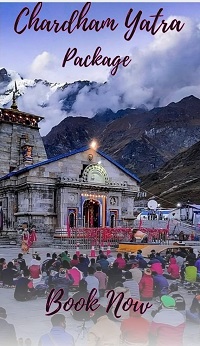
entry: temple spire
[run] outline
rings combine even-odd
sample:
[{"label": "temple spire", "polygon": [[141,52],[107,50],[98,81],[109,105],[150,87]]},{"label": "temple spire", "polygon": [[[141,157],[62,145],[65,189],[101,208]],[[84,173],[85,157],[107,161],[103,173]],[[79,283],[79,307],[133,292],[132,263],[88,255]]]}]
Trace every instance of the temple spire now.
[{"label": "temple spire", "polygon": [[18,109],[18,107],[16,101],[16,94],[18,90],[17,89],[17,84],[15,80],[15,88],[13,90],[13,99],[12,97],[13,101],[11,107],[13,109]]}]

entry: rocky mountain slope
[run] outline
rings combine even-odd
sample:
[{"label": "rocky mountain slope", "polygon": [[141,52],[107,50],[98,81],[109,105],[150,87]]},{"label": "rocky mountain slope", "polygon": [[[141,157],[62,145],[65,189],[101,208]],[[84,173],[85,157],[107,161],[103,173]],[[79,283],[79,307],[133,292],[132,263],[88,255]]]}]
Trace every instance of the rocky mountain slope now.
[{"label": "rocky mountain slope", "polygon": [[77,118],[69,117],[65,118],[62,122],[51,130],[48,135],[43,138],[48,155],[50,157],[81,146],[86,145],[94,138],[98,141],[100,148],[115,159],[120,163],[140,176],[154,171],[176,155],[186,150],[200,140],[200,99],[190,96],[177,103],[172,103],[165,107],[161,108],[156,108],[150,111],[142,109],[128,109],[114,113],[108,110],[105,113],[99,114],[90,119],[81,117]]},{"label": "rocky mountain slope", "polygon": [[[176,205],[177,202],[186,203],[190,202],[200,204],[200,142],[198,142],[184,152],[179,154],[165,164],[165,165],[155,172],[143,178],[141,187],[156,196],[160,196],[159,203],[163,204],[161,205],[169,208],[172,204]],[[150,194],[147,195],[150,197]]]}]

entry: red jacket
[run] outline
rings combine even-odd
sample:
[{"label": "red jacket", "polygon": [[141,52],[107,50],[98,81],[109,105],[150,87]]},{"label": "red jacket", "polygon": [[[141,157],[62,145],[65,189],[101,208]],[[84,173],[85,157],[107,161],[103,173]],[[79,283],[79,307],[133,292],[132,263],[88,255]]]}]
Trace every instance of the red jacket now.
[{"label": "red jacket", "polygon": [[153,263],[151,266],[151,271],[154,272],[158,272],[156,273],[162,275],[163,273],[163,271],[161,263]]},{"label": "red jacket", "polygon": [[178,264],[176,263],[176,259],[172,257],[171,259],[170,257],[170,264],[167,271],[168,271],[168,272],[171,276],[174,279],[178,279],[180,277],[179,268]]},{"label": "red jacket", "polygon": [[117,258],[114,262],[114,263],[117,262],[118,263],[118,267],[119,269],[123,269],[126,265],[126,261],[121,257]]},{"label": "red jacket", "polygon": [[31,265],[29,268],[30,274],[33,279],[37,279],[39,278],[41,273],[40,268],[40,266],[38,265]]},{"label": "red jacket", "polygon": [[141,298],[142,301],[142,298],[151,299],[153,298],[153,288],[154,284],[153,283],[153,279],[151,275],[144,274],[139,283],[139,287]]}]

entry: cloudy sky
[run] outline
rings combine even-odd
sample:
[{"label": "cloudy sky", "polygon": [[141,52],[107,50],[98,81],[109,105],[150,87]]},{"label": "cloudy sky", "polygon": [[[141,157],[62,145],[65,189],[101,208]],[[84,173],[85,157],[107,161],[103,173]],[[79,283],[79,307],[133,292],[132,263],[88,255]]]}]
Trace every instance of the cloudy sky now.
[{"label": "cloudy sky", "polygon": [[[92,3],[87,15],[89,22],[94,18],[99,21],[114,17],[117,27],[113,32],[107,27],[97,33],[93,30],[84,32],[81,28],[75,30],[70,34],[66,32],[36,31],[32,28],[28,29],[29,20],[36,3],[0,3],[0,45],[3,50],[0,60],[0,65],[7,69],[15,70],[25,78],[33,79],[37,78],[45,79],[51,82],[70,83],[77,80],[87,80],[101,82],[108,81],[98,91],[88,94],[86,87],[79,95],[73,109],[74,115],[92,116],[102,105],[115,111],[120,108],[133,107],[144,104],[149,108],[159,105],[163,106],[173,101],[178,101],[182,98],[191,94],[200,98],[200,3],[114,3]],[[73,59],[62,68],[62,62],[68,48],[76,48],[79,56],[84,57],[88,54],[92,55],[98,46],[102,47],[102,55],[114,58],[117,54],[122,57],[126,55],[130,56],[131,62],[127,67],[121,67],[113,77],[110,73],[110,68],[105,66],[83,67],[73,66]],[[155,15],[163,7],[162,16],[158,23],[163,19],[169,24],[175,18],[185,24],[181,32],[169,31],[163,34],[160,29],[155,35],[140,29],[139,24],[131,40],[127,41],[123,38],[126,32],[125,19],[130,8],[133,8],[132,21],[141,9],[142,13],[140,23],[142,19],[153,21],[150,16]],[[81,11],[85,3],[63,3],[44,3],[38,15],[40,24],[44,18],[52,22],[56,19],[60,24],[69,19],[74,10]],[[65,115],[61,113],[55,97],[49,105],[60,121]],[[15,32],[14,25],[19,14],[24,7],[28,7],[20,19],[17,28],[18,32],[27,25],[26,30],[20,34]],[[49,128],[59,122],[48,118],[44,132],[48,132]],[[29,94],[24,107],[28,107],[31,98]],[[30,109],[40,114],[47,116],[36,109]],[[39,90],[40,97],[43,91]],[[32,96],[32,105],[35,100]]]}]

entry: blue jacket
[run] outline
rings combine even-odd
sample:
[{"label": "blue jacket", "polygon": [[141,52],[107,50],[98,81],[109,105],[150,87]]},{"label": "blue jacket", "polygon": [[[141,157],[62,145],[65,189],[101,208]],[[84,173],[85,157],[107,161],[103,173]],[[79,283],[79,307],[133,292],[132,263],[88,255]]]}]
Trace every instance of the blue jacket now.
[{"label": "blue jacket", "polygon": [[69,278],[63,277],[65,278],[59,277],[59,274],[57,274],[52,278],[52,282],[56,290],[63,289],[64,291],[64,293],[61,300],[65,300],[68,299],[69,289],[69,288],[74,282],[74,280],[70,273],[69,275],[68,273]]},{"label": "blue jacket", "polygon": [[[167,280],[163,275],[158,274],[154,276],[153,277],[154,285],[156,288],[157,293],[160,293],[167,294],[168,289],[169,285],[168,281]],[[166,287],[166,291],[164,292],[163,288],[164,290]]]},{"label": "blue jacket", "polygon": [[51,329],[50,333],[48,333],[42,336],[41,337],[39,341],[38,346],[74,346],[74,338],[61,327],[57,326]]}]

